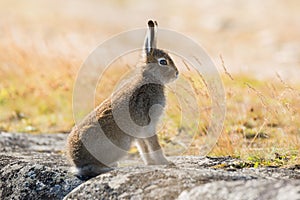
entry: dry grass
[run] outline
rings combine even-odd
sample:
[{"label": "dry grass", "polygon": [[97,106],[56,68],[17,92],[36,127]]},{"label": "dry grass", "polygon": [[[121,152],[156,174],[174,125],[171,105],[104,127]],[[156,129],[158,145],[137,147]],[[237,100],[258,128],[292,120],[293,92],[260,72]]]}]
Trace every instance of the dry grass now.
[{"label": "dry grass", "polygon": [[[197,8],[185,9],[185,13],[180,17],[191,23],[174,23],[173,17],[165,18],[157,13],[167,5],[155,4],[143,18],[128,16],[118,1],[111,4],[107,2],[102,4],[97,12],[108,16],[115,9],[123,15],[122,20],[118,17],[100,17],[86,11],[98,4],[95,0],[91,6],[83,3],[76,7],[67,1],[64,6],[48,1],[43,2],[56,11],[57,15],[44,9],[40,10],[33,1],[19,3],[17,7],[15,2],[1,2],[0,16],[7,17],[7,21],[1,21],[0,58],[0,130],[5,131],[38,133],[43,132],[68,132],[74,124],[72,109],[72,92],[77,73],[82,63],[92,49],[101,41],[113,34],[130,27],[141,27],[148,16],[156,16],[159,21],[165,22],[164,26],[177,24],[174,28],[197,38],[217,56],[219,51],[224,52],[217,60],[226,91],[227,111],[223,132],[216,145],[210,154],[218,156],[229,155],[263,165],[288,165],[299,163],[300,107],[300,88],[299,81],[287,81],[287,77],[296,75],[292,70],[283,77],[274,73],[270,76],[267,66],[297,70],[299,65],[297,44],[299,32],[297,8],[298,1],[289,0],[287,4],[284,0],[274,8],[278,9],[291,10],[290,15],[277,16],[277,12],[268,9],[261,12],[270,14],[264,18],[256,14],[255,5],[260,3],[250,1],[241,6],[240,18],[230,15],[232,8],[220,6],[213,15],[209,8],[199,12]],[[180,83],[171,85],[168,90],[168,105],[165,116],[159,130],[161,142],[169,155],[188,154],[198,155],[205,140],[211,117],[211,101],[205,82],[192,72],[192,68],[179,58],[175,58],[182,71]],[[132,62],[125,56],[112,64],[99,82],[95,96],[96,104],[108,97],[124,74],[129,71]],[[252,75],[241,73],[230,73],[232,68],[246,64],[258,71],[267,72],[268,76],[258,74]],[[200,109],[197,115],[185,111],[182,116],[183,102],[190,106],[186,110]],[[189,13],[200,13],[201,23],[196,20],[188,20]],[[269,29],[264,29],[275,16],[277,24]],[[7,14],[9,10],[17,10],[18,14]],[[289,32],[285,28],[285,21],[289,21]],[[176,9],[170,11],[170,16],[175,16]],[[189,95],[195,97],[196,102],[191,98],[181,98]],[[253,25],[253,29],[245,25],[244,21]],[[60,10],[60,7],[69,7],[68,11]],[[199,5],[200,9],[211,4]],[[126,7],[133,12],[137,8]],[[199,118],[199,124],[195,123],[195,117]],[[243,11],[254,12],[250,15]],[[258,16],[256,19],[248,16]],[[27,12],[28,8],[33,13]],[[123,6],[129,6],[128,2]]]},{"label": "dry grass", "polygon": [[[260,81],[240,75],[233,80],[227,78],[224,80],[227,91],[227,114],[224,131],[212,153],[215,155],[234,155],[246,159],[261,159],[267,163],[278,165],[299,162],[298,158],[299,154],[300,145],[299,135],[300,131],[299,120],[300,107],[299,100],[300,96],[299,89],[299,85],[295,85],[291,86],[279,79]],[[284,159],[278,161],[279,157]]]},{"label": "dry grass", "polygon": [[[288,85],[279,75],[272,80],[260,81],[244,75],[232,75],[226,70],[222,76],[226,90],[227,112],[223,132],[216,145],[210,154],[218,156],[229,155],[247,160],[259,160],[262,164],[285,165],[298,162],[300,125],[300,100],[299,85]],[[19,68],[7,70],[2,66],[0,93],[1,124],[1,130],[5,131],[28,132],[36,133],[43,132],[68,132],[73,125],[72,106],[72,89],[80,61],[72,60],[59,57],[51,59],[46,56],[36,56],[37,52],[25,50],[13,45],[10,49],[6,49],[6,54],[15,59],[9,59],[10,66],[23,66]],[[169,96],[166,114],[160,128],[160,134],[161,142],[169,155],[188,154],[198,155],[205,138],[210,121],[211,107],[210,97],[205,84],[200,77],[187,70],[182,72],[181,76],[189,85],[177,85],[176,93],[170,86],[168,92]],[[98,103],[109,96],[121,78],[130,69],[122,67],[126,61],[126,57],[113,63],[105,72],[98,86],[95,98]],[[192,104],[191,99],[181,99],[185,95],[180,96],[180,91],[178,87],[182,87],[183,91],[192,92],[191,96],[195,96],[197,100],[195,105],[199,107],[199,122],[198,127],[192,121],[194,116],[187,113],[182,113],[182,106],[180,101],[187,101],[187,104]],[[60,69],[51,69],[54,64]],[[39,66],[43,66],[43,70],[36,70]]]},{"label": "dry grass", "polygon": [[13,30],[9,29],[2,32],[5,43],[1,43],[0,48],[1,55],[0,60],[0,110],[1,114],[0,119],[0,130],[24,132],[53,132],[67,130],[72,124],[71,103],[72,86],[80,61],[70,56],[62,55],[58,52],[55,53],[49,46],[43,46],[43,42],[37,43],[31,39],[28,35],[24,34],[22,39],[27,42],[22,43],[17,41],[13,34]]}]

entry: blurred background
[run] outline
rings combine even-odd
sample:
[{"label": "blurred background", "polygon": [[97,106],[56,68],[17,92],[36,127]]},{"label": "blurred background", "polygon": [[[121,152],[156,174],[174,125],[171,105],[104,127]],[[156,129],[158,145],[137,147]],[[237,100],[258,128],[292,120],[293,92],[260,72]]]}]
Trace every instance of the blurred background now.
[{"label": "blurred background", "polygon": [[148,19],[154,19],[158,21],[160,27],[171,29],[182,33],[192,38],[202,45],[214,59],[216,63],[220,63],[218,54],[222,54],[226,61],[228,69],[232,72],[238,72],[249,73],[260,78],[266,75],[273,76],[276,71],[286,78],[297,80],[297,69],[299,65],[300,50],[299,39],[300,32],[299,19],[300,2],[296,0],[281,1],[277,0],[267,0],[263,2],[258,0],[246,1],[227,0],[223,1],[184,1],[176,0],[171,3],[156,1],[152,2],[144,1],[115,1],[100,1],[92,0],[88,2],[80,1],[36,1],[32,0],[26,1],[2,1],[0,2],[1,20],[1,46],[7,45],[12,42],[19,47],[30,48],[41,54],[53,54],[53,56],[71,56],[75,59],[84,59],[95,46],[112,36],[120,32],[143,27]]},{"label": "blurred background", "polygon": [[[33,0],[0,0],[0,130],[5,131],[38,133],[43,132],[68,132],[74,124],[72,113],[72,89],[78,70],[91,51],[107,39],[120,32],[144,27],[148,19],[158,20],[160,27],[174,30],[191,38],[201,45],[211,57],[221,74],[226,92],[228,108],[223,134],[213,152],[217,155],[230,155],[243,157],[245,147],[248,153],[250,148],[258,156],[264,151],[270,152],[269,157],[273,158],[274,152],[282,154],[294,159],[298,158],[300,126],[299,107],[300,38],[300,0],[250,0],[240,1],[236,0],[196,1],[188,0],[160,1],[114,0],[110,1],[44,0],[37,1]],[[210,120],[204,119],[199,136],[203,135]],[[111,76],[113,81],[118,79],[118,77]],[[279,148],[271,148],[275,143]],[[165,138],[166,144],[169,138]]]}]

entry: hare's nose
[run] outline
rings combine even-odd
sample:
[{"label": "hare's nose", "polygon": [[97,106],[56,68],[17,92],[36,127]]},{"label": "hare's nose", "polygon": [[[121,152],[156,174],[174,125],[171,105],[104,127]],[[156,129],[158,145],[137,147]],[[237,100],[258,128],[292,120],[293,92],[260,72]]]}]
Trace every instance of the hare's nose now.
[{"label": "hare's nose", "polygon": [[175,74],[177,78],[179,73],[177,70]]}]

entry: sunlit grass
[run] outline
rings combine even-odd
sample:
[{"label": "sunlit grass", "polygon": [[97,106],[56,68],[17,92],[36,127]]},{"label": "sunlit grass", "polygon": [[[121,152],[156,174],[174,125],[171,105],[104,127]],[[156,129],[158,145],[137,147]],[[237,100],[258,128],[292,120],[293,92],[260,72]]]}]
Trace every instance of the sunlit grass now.
[{"label": "sunlit grass", "polygon": [[[125,25],[121,23],[117,25],[106,23],[106,19],[99,17],[100,21],[91,22],[90,13],[85,10],[86,18],[82,18],[76,13],[66,17],[63,13],[57,12],[62,16],[56,16],[49,10],[45,16],[38,12],[43,17],[33,16],[22,7],[28,4],[24,1],[17,9],[23,14],[19,16],[13,16],[6,22],[0,22],[1,29],[0,48],[0,130],[11,132],[46,133],[69,132],[74,124],[72,105],[72,93],[78,70],[90,51],[101,41],[125,27],[133,27],[124,17]],[[231,156],[240,158],[257,166],[271,165],[286,166],[299,163],[300,135],[300,84],[291,83],[276,75],[271,79],[260,80],[246,74],[232,74],[230,78],[226,73],[222,72],[221,76],[226,90],[227,110],[223,131],[217,143],[209,155],[216,156]],[[189,83],[185,85],[192,96],[196,97],[196,102],[188,101],[188,105],[197,106],[199,110],[196,116],[183,111],[180,98],[174,84],[168,87],[168,103],[165,115],[159,128],[159,136],[162,145],[168,155],[198,155],[205,140],[211,117],[211,99],[206,87],[202,80],[194,74],[182,69],[180,77]],[[257,50],[259,46],[251,46],[251,41],[256,41],[257,33],[253,33],[246,29],[239,32],[238,21],[232,21],[234,29],[227,29],[213,34],[209,31],[201,29],[193,30],[194,35],[201,35],[201,41],[207,42],[205,46],[224,45],[225,50],[233,42],[238,41],[245,46],[239,50],[234,44],[232,49],[239,52],[234,55],[245,62],[254,62],[253,56],[259,55],[262,60],[273,59],[273,52],[266,54]],[[98,83],[95,95],[95,106],[108,97],[118,84],[120,79],[132,68],[131,64],[136,61],[125,57],[114,62],[104,73],[103,77]],[[278,40],[284,42],[292,39],[297,40],[298,26],[290,26],[292,28],[288,33],[283,27],[279,27]],[[273,43],[274,51],[283,44]],[[137,21],[135,25],[143,26],[142,22]],[[192,28],[197,26],[185,25]],[[117,16],[116,23],[120,20]],[[247,55],[252,52],[252,57]],[[16,7],[11,5],[11,9]]]},{"label": "sunlit grass", "polygon": [[233,81],[227,78],[223,78],[227,91],[227,115],[223,132],[215,148],[211,153],[213,155],[232,155],[247,160],[261,160],[261,164],[280,165],[286,165],[299,162],[298,158],[300,145],[299,134],[299,112],[300,107],[299,100],[300,96],[299,89],[299,85],[290,85],[282,80],[279,76],[271,80],[259,81],[246,76],[236,75]]},{"label": "sunlit grass", "polygon": [[[233,81],[225,73],[222,77],[226,91],[227,107],[226,118],[223,131],[216,145],[209,155],[222,156],[230,155],[250,162],[257,163],[261,166],[266,165],[274,165],[278,166],[292,164],[298,162],[299,149],[300,145],[299,141],[300,127],[299,85],[290,85],[282,80],[279,76],[271,80],[262,81],[243,75],[234,75]],[[10,64],[20,66],[19,70],[7,70],[0,74],[1,81],[0,92],[0,106],[1,112],[0,125],[2,131],[39,133],[52,132],[68,132],[74,124],[72,109],[72,88],[81,62],[74,60],[67,60],[63,58],[55,58],[51,60],[34,56],[33,52],[28,51],[24,52],[19,48],[10,49],[15,54],[24,54],[21,58],[12,60]],[[168,90],[168,104],[162,124],[159,129],[161,143],[168,155],[177,155],[181,154],[198,155],[205,138],[210,121],[210,97],[202,80],[184,70],[180,75],[190,83],[193,93],[196,97],[199,110],[199,123],[197,127],[183,120],[182,106],[178,95],[171,86]],[[97,88],[95,97],[97,104],[109,96],[117,85],[119,81],[130,68],[122,68],[124,60],[115,62],[105,72]],[[43,63],[43,70],[38,69]],[[55,70],[50,68],[56,64]]]},{"label": "sunlit grass", "polygon": [[76,74],[76,70],[80,64],[79,60],[50,55],[41,55],[33,48],[24,49],[16,44],[10,46],[0,47],[0,49],[7,57],[1,57],[0,64],[0,114],[0,129],[6,131],[29,132],[50,132],[65,131],[69,130],[73,123],[72,116],[72,87]]}]

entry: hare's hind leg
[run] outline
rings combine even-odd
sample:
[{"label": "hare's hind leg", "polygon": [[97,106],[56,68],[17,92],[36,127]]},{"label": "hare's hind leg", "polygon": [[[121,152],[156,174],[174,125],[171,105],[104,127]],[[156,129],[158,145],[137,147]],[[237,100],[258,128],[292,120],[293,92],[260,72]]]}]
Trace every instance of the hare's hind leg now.
[{"label": "hare's hind leg", "polygon": [[146,165],[156,165],[169,164],[169,162],[166,158],[158,141],[157,135],[156,135],[151,136],[151,137],[143,139],[137,139],[137,146],[140,153]]}]

